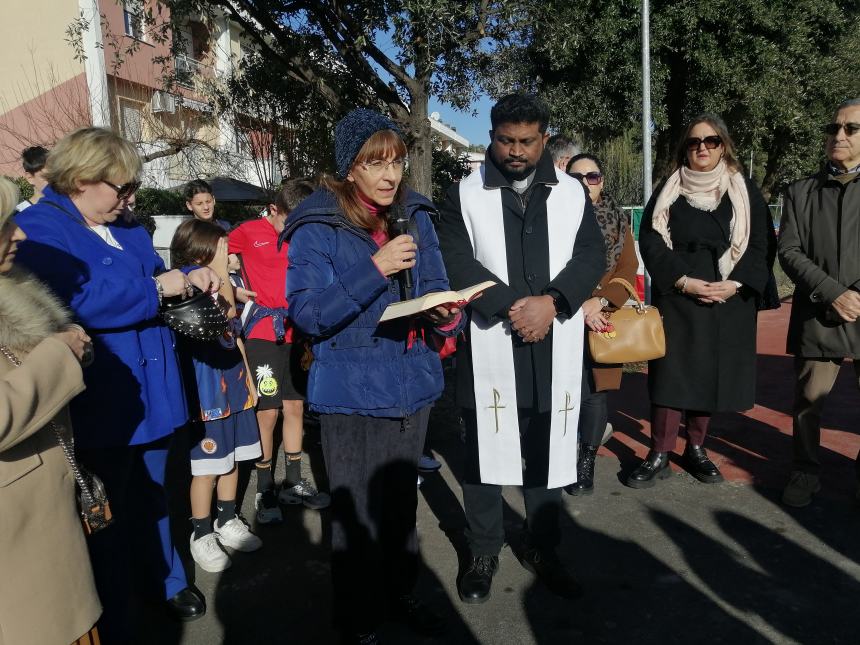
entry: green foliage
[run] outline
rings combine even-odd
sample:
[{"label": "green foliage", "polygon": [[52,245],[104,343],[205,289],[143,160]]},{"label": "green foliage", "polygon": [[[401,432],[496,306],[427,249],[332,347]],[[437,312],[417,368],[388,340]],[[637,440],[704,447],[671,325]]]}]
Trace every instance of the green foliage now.
[{"label": "green foliage", "polygon": [[33,196],[34,192],[33,186],[23,177],[18,177],[4,176],[17,185],[20,195],[20,201],[29,199]]},{"label": "green foliage", "polygon": [[[820,129],[841,99],[860,94],[856,71],[856,53],[860,48],[860,4],[837,0],[797,3],[792,0],[655,0],[651,3],[652,105],[655,136],[655,177],[666,173],[675,144],[687,122],[701,111],[717,112],[725,117],[744,163],[754,154],[754,173],[767,192],[785,181],[814,170],[823,156]],[[514,88],[539,90],[552,105],[555,128],[583,133],[588,141],[603,141],[622,135],[632,127],[641,126],[640,2],[629,0],[528,0],[532,26],[515,33],[489,70],[489,88],[495,95]]]},{"label": "green foliage", "polygon": [[460,180],[471,172],[466,155],[456,156],[446,151],[434,149],[432,155],[432,199],[437,203],[441,201],[451,184]]},{"label": "green foliage", "polygon": [[141,188],[136,192],[135,201],[135,214],[160,215],[181,215],[187,213],[184,197],[177,191],[154,188]]}]

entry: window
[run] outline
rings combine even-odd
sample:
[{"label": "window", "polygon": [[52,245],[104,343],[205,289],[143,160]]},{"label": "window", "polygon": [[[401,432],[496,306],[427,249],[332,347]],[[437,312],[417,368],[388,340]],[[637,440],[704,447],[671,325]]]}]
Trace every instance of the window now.
[{"label": "window", "polygon": [[142,113],[141,104],[121,99],[120,100],[120,120],[122,131],[122,135],[131,142],[136,143],[142,141]]},{"label": "window", "polygon": [[124,20],[125,34],[138,40],[144,40],[144,27],[145,23],[144,18],[142,1],[128,1],[124,3]]}]

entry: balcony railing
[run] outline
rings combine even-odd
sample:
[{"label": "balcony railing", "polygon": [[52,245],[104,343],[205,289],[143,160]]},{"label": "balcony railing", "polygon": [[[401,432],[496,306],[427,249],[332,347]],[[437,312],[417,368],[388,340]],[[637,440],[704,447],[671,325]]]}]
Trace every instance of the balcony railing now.
[{"label": "balcony railing", "polygon": [[180,54],[175,57],[175,70],[177,82],[184,87],[193,88],[195,79],[201,76],[202,73],[211,74],[213,68],[185,54]]}]

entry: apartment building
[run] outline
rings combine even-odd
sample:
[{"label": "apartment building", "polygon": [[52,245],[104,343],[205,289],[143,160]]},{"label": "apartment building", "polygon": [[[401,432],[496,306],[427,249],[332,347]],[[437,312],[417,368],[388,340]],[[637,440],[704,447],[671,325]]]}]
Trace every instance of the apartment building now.
[{"label": "apartment building", "polygon": [[[259,169],[233,126],[230,115],[216,114],[210,100],[212,87],[230,75],[246,48],[239,25],[226,19],[188,20],[176,31],[165,28],[169,14],[152,0],[5,0],[3,20],[17,29],[5,30],[0,49],[0,174],[20,175],[19,153],[24,147],[37,144],[48,146],[76,127],[93,124],[117,130],[136,144],[145,160],[145,181],[150,186],[172,187],[194,177],[224,174],[260,185],[269,179],[257,177]],[[174,81],[165,85],[165,77]]]}]

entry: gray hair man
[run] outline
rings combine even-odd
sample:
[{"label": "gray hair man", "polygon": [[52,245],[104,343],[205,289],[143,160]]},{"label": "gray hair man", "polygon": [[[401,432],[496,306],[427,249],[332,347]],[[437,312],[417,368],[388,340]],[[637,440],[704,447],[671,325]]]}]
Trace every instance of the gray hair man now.
[{"label": "gray hair man", "polygon": [[575,156],[581,152],[580,148],[569,138],[563,135],[559,134],[553,136],[548,139],[545,148],[552,158],[555,166],[565,172],[567,165],[571,158]]},{"label": "gray hair man", "polygon": [[[860,138],[860,97],[843,103],[836,109],[833,121],[824,127],[827,162],[820,172],[791,184],[786,191],[779,243],[779,260],[786,273],[796,284],[788,332],[787,351],[795,356],[796,385],[793,412],[793,469],[782,499],[787,506],[804,507],[821,488],[819,451],[821,411],[845,357],[852,359],[856,376],[860,378],[860,259]],[[857,473],[860,478],[860,458],[858,454]]]}]

